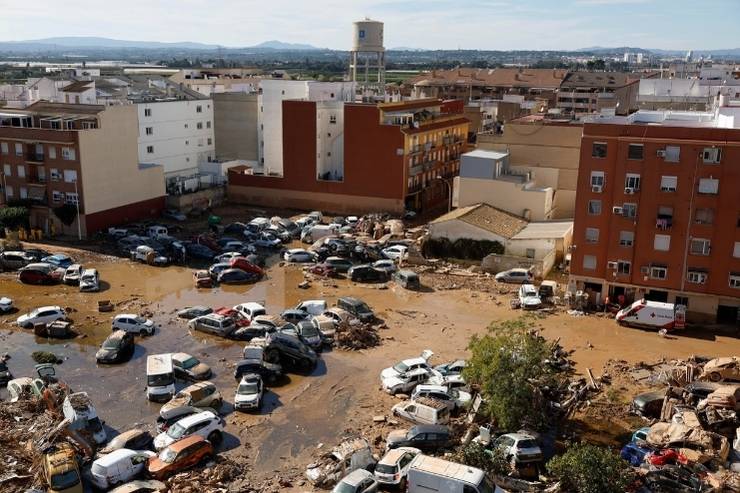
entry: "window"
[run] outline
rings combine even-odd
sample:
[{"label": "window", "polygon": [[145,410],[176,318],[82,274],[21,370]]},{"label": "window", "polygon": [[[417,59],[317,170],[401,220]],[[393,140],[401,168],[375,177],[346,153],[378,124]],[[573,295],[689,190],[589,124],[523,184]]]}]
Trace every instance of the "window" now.
[{"label": "window", "polygon": [[665,155],[664,162],[680,162],[680,146],[675,146],[669,145],[665,147]]},{"label": "window", "polygon": [[631,193],[640,189],[640,174],[635,174],[627,173],[625,181],[625,193]]},{"label": "window", "polygon": [[597,158],[605,158],[607,154],[607,144],[600,142],[594,142],[592,145],[592,157]]},{"label": "window", "polygon": [[12,176],[12,169],[10,164],[4,164],[3,168],[3,172],[5,176]]},{"label": "window", "polygon": [[2,155],[7,155],[9,151],[8,150],[8,145],[6,142],[2,142],[1,144],[0,142],[0,153],[4,154]]},{"label": "window", "polygon": [[596,256],[592,255],[584,255],[583,260],[583,268],[587,270],[595,270],[596,268],[597,263]]},{"label": "window", "polygon": [[634,239],[634,233],[630,231],[620,231],[620,237],[619,242],[620,246],[630,247],[633,245]]},{"label": "window", "polygon": [[535,249],[529,248],[527,248],[525,254],[527,258],[535,259]]},{"label": "window", "polygon": [[588,213],[591,215],[597,215],[601,214],[601,200],[590,200],[588,204]]},{"label": "window", "polygon": [[733,257],[738,258],[740,258],[740,242],[735,242],[734,245],[733,253]]},{"label": "window", "polygon": [[48,153],[49,159],[56,159],[56,147],[54,146],[49,146],[48,149]]},{"label": "window", "polygon": [[671,239],[670,235],[666,235],[656,234],[654,238],[654,249],[660,251],[669,251],[670,247],[670,239]]},{"label": "window", "polygon": [[148,135],[153,135],[153,127],[146,127],[145,130],[145,134]]},{"label": "window", "polygon": [[654,279],[663,280],[667,279],[667,267],[663,266],[650,266],[650,278]]},{"label": "window", "polygon": [[623,216],[627,218],[636,218],[637,204],[629,203],[625,203],[622,207],[623,212]]},{"label": "window", "polygon": [[207,145],[210,145],[208,146],[212,145],[212,138],[207,138]]},{"label": "window", "polygon": [[150,146],[147,146],[146,150],[148,154],[153,154],[154,152],[154,147],[152,145],[148,145]]},{"label": "window", "polygon": [[675,305],[682,305],[688,308],[688,297],[686,296],[676,296],[675,299]]},{"label": "window", "polygon": [[673,207],[669,206],[658,206],[658,213],[656,219],[656,228],[662,230],[669,230],[672,228],[673,214]]},{"label": "window", "polygon": [[202,129],[203,127],[203,123],[201,122],[197,122],[196,127],[198,129]]},{"label": "window", "polygon": [[687,282],[695,284],[705,284],[707,280],[707,272],[696,270],[692,270],[690,269],[687,273]]},{"label": "window", "polygon": [[64,182],[71,183],[73,183],[77,181],[77,171],[75,170],[64,170],[63,173]]},{"label": "window", "polygon": [[151,117],[151,108],[145,108],[144,111],[144,116],[147,117]]},{"label": "window", "polygon": [[710,225],[713,223],[714,211],[712,208],[697,208],[695,212],[695,223],[700,224]]},{"label": "window", "polygon": [[731,273],[729,277],[729,286],[733,288],[740,288],[740,273]]},{"label": "window", "polygon": [[59,181],[61,178],[61,174],[58,169],[54,168],[50,168],[50,177],[52,181]]},{"label": "window", "polygon": [[17,176],[20,178],[25,178],[25,166],[23,165],[17,165]]},{"label": "window", "polygon": [[78,199],[78,194],[76,193],[72,193],[68,192],[66,193],[65,194],[65,203],[68,204],[74,205],[78,205],[79,200]]},{"label": "window", "polygon": [[719,180],[712,178],[702,178],[699,182],[699,193],[708,194],[717,194],[718,190]]},{"label": "window", "polygon": [[605,176],[604,172],[600,171],[591,171],[591,185],[592,191],[599,192],[603,189],[605,181]]},{"label": "window", "polygon": [[709,255],[711,250],[710,239],[692,238],[690,245],[690,253],[694,255]]},{"label": "window", "polygon": [[15,155],[18,156],[22,156],[23,154],[23,147],[21,143],[15,143]]},{"label": "window", "polygon": [[661,191],[666,192],[675,192],[677,187],[677,176],[661,176]]},{"label": "window", "polygon": [[206,128],[209,129],[211,128],[211,121],[207,121],[206,124]]},{"label": "window", "polygon": [[62,159],[65,160],[75,160],[76,158],[76,152],[74,148],[68,147],[63,147],[61,148],[62,152]]},{"label": "window", "polygon": [[335,124],[337,123],[337,119],[335,115],[331,115],[329,118],[329,123],[331,124]]},{"label": "window", "polygon": [[585,235],[585,239],[587,243],[597,243],[599,238],[599,229],[595,228],[586,228]]},{"label": "window", "polygon": [[707,164],[715,164],[721,162],[721,148],[709,147],[704,149],[702,154],[703,162]]},{"label": "window", "polygon": [[627,261],[626,261],[621,260],[617,261],[617,273],[626,275],[630,274],[631,270],[631,262]]},{"label": "window", "polygon": [[10,198],[14,196],[14,191],[12,186],[8,185],[7,187],[6,185],[6,197]]},{"label": "window", "polygon": [[641,144],[629,144],[628,151],[628,159],[633,160],[642,160],[644,152],[644,146]]},{"label": "window", "polygon": [[196,108],[196,112],[198,113],[202,113],[202,107],[201,105],[197,105]]},{"label": "window", "polygon": [[20,199],[27,199],[28,197],[28,191],[26,187],[20,187],[19,191],[20,193]]},{"label": "window", "polygon": [[59,191],[55,190],[53,191],[52,192],[52,198],[53,202],[57,203],[61,203],[63,199],[63,193]]}]

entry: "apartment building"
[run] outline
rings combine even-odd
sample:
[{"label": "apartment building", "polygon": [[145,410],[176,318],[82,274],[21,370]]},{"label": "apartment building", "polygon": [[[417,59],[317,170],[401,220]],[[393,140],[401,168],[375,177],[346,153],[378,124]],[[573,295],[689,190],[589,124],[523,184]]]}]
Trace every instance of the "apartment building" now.
[{"label": "apartment building", "polygon": [[283,164],[282,174],[268,173],[268,167],[229,169],[229,200],[252,204],[353,213],[380,211],[400,213],[407,209],[420,211],[448,205],[451,193],[451,179],[459,172],[459,157],[466,149],[466,139],[469,123],[463,115],[463,101],[445,102],[433,99],[377,104],[345,103],[338,101],[290,100],[281,102],[282,127],[280,144]]},{"label": "apartment building", "polygon": [[262,78],[260,69],[240,68],[194,68],[190,69],[182,69],[170,77],[171,81],[197,92],[206,97],[212,97],[216,94],[237,92],[252,93],[256,92]]},{"label": "apartment building", "polygon": [[258,96],[256,90],[254,93],[232,92],[219,93],[212,96],[214,107],[214,124],[215,152],[218,160],[246,160],[256,163],[258,159]]},{"label": "apartment building", "polygon": [[732,105],[724,97],[722,104],[713,112],[683,112],[639,111],[627,117],[595,118],[584,126],[579,170],[571,269],[573,288],[588,290],[595,302],[624,296],[627,302],[643,298],[687,305],[690,319],[737,324],[740,302],[740,202],[737,198],[740,176],[740,105]]},{"label": "apartment building", "polygon": [[[159,216],[164,208],[165,198],[163,171],[159,166],[140,164],[137,153],[137,112],[135,106],[104,106],[38,102],[23,110],[0,109],[0,163],[2,167],[2,195],[6,203],[20,202],[29,205],[31,226],[40,228],[48,234],[52,232],[86,236],[118,224]],[[64,225],[53,210],[66,204],[74,206],[78,215],[71,225]]]},{"label": "apartment building", "polygon": [[636,109],[640,78],[655,75],[653,74],[636,74],[617,72],[590,72],[581,71],[569,73],[561,83],[557,97],[557,107],[567,114],[586,114],[599,112],[605,109],[613,109],[618,115],[626,115]]}]

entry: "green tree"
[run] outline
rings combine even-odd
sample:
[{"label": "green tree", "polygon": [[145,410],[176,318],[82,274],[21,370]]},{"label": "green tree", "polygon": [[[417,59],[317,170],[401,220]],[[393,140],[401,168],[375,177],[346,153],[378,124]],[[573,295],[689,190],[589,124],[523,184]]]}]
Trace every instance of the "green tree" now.
[{"label": "green tree", "polygon": [[589,444],[580,443],[572,446],[562,455],[551,459],[547,464],[547,470],[560,481],[563,491],[571,491],[577,493],[620,493],[627,491],[627,487],[634,479],[634,472],[627,462],[608,449]]},{"label": "green tree", "polygon": [[53,209],[55,215],[64,225],[69,226],[73,223],[77,215],[77,209],[75,205],[69,204],[65,204],[60,206]]},{"label": "green tree", "polygon": [[469,346],[472,355],[464,372],[466,381],[479,387],[485,402],[481,408],[501,429],[514,430],[526,427],[537,429],[544,429],[550,420],[547,401],[542,394],[543,390],[556,387],[562,382],[563,377],[548,364],[548,359],[552,357],[551,344],[545,339],[533,333],[533,319],[525,316],[518,319],[492,323],[484,336],[472,336]]},{"label": "green tree", "polygon": [[511,470],[511,466],[507,461],[501,449],[486,450],[482,445],[476,442],[471,442],[460,448],[454,457],[454,461],[497,475],[507,475]]},{"label": "green tree", "polygon": [[21,227],[28,227],[29,221],[29,210],[25,207],[4,207],[0,209],[0,224],[3,228],[14,229]]}]

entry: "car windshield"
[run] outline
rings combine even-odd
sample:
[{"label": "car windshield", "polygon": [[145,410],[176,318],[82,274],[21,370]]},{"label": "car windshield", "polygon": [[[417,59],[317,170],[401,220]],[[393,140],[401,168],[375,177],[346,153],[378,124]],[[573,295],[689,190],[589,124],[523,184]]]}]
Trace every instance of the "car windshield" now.
[{"label": "car windshield", "polygon": [[399,373],[405,373],[408,369],[409,367],[404,362],[400,362],[393,366],[394,370]]},{"label": "car windshield", "polygon": [[134,318],[134,320],[137,322],[135,323],[141,324],[145,323],[147,320],[145,318],[139,316]]},{"label": "car windshield", "polygon": [[199,364],[199,359],[198,361],[195,357],[191,357],[182,362],[182,368],[185,369],[189,369]]},{"label": "car windshield", "polygon": [[332,491],[332,493],[356,493],[356,487],[344,482],[339,482],[336,486]]},{"label": "car windshield", "polygon": [[517,444],[517,447],[521,449],[536,448],[537,444],[534,440],[530,439],[522,439],[524,440],[520,440]]},{"label": "car windshield", "polygon": [[73,469],[65,472],[52,475],[50,479],[50,485],[53,490],[58,490],[58,491],[67,489],[79,483],[80,479],[77,471]]},{"label": "car windshield", "polygon": [[168,447],[166,448],[160,452],[159,457],[160,460],[165,463],[171,463],[175,460],[177,453],[170,448]]},{"label": "car windshield", "polygon": [[94,280],[94,275],[90,274],[86,274],[88,275],[83,275],[81,279],[84,281],[91,282]]},{"label": "car windshield", "polygon": [[170,427],[167,431],[167,435],[171,437],[171,438],[178,439],[182,437],[186,430],[185,426],[184,428],[180,423],[176,423]]},{"label": "car windshield", "polygon": [[363,303],[357,305],[356,309],[358,313],[362,314],[363,313],[371,313],[371,311],[367,304]]},{"label": "car windshield", "polygon": [[37,317],[41,310],[37,308],[37,309],[32,310],[28,315],[31,317]]},{"label": "car windshield", "polygon": [[121,339],[117,337],[115,338],[106,339],[103,343],[101,348],[108,349],[114,349],[118,348],[120,344],[122,339]]},{"label": "car windshield", "polygon": [[390,465],[380,463],[376,465],[375,471],[380,473],[387,474],[395,474],[396,470],[396,465]]},{"label": "car windshield", "polygon": [[149,375],[147,379],[148,386],[155,387],[162,386],[166,386],[174,384],[174,378],[173,374],[169,373],[164,373],[166,374]]},{"label": "car windshield", "polygon": [[258,393],[258,385],[255,383],[244,383],[239,385],[238,392],[240,394],[254,394]]},{"label": "car windshield", "polygon": [[320,335],[316,327],[311,324],[301,324],[301,332],[304,337],[313,337],[318,336]]}]

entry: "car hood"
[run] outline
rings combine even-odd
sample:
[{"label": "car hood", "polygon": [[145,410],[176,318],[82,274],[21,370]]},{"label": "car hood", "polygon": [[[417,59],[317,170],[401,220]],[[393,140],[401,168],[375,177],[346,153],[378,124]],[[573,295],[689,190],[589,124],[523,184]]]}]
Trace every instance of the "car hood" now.
[{"label": "car hood", "polygon": [[406,382],[403,379],[397,376],[392,376],[387,378],[383,378],[382,381],[383,386],[390,389],[400,385],[402,385]]},{"label": "car hood", "polygon": [[525,305],[537,305],[541,304],[541,301],[539,297],[533,296],[525,296],[521,298],[520,299],[521,303]]},{"label": "car hood", "polygon": [[457,401],[461,403],[465,403],[470,402],[470,401],[472,397],[470,393],[462,391],[458,391],[458,395],[456,399]]},{"label": "car hood", "polygon": [[381,379],[385,379],[393,377],[398,377],[399,374],[394,368],[390,367],[386,368],[381,371]]},{"label": "car hood", "polygon": [[387,444],[396,443],[405,440],[408,432],[408,430],[393,430],[387,435],[386,442]]},{"label": "car hood", "polygon": [[172,444],[176,440],[171,437],[165,432],[163,432],[156,436],[153,442],[155,449],[160,450]]},{"label": "car hood", "polygon": [[23,323],[29,321],[33,319],[30,314],[22,314],[24,315],[20,315],[17,319],[17,323]]},{"label": "car hood", "polygon": [[7,306],[12,305],[12,301],[10,298],[6,297],[0,297],[0,305],[4,305]]},{"label": "car hood", "polygon": [[238,392],[235,396],[235,402],[244,403],[255,403],[258,401],[259,395],[257,394],[238,394]]},{"label": "car hood", "polygon": [[148,459],[147,468],[150,473],[155,473],[160,471],[168,467],[170,465],[160,460],[158,456],[155,456]]},{"label": "car hood", "polygon": [[195,377],[198,378],[207,378],[211,373],[210,367],[206,364],[201,362],[196,365],[188,370],[187,371]]}]

